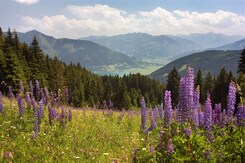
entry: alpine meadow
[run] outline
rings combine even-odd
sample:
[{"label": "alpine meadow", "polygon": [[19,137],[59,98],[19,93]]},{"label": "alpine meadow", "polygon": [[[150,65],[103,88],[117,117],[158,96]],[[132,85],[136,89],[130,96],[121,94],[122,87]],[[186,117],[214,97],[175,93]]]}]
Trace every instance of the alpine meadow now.
[{"label": "alpine meadow", "polygon": [[235,0],[199,2],[192,0],[183,0],[183,2],[126,0],[111,1],[107,0],[81,1],[13,0],[0,2],[0,154],[0,162],[32,162],[127,163],[180,163],[185,162],[210,163],[245,163],[245,33],[244,29],[245,21],[244,9],[245,1]]}]

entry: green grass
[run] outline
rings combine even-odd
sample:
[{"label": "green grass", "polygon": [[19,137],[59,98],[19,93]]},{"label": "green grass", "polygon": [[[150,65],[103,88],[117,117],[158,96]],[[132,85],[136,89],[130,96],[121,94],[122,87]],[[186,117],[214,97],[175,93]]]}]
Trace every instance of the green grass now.
[{"label": "green grass", "polygon": [[25,109],[25,115],[21,118],[18,117],[18,108],[15,102],[10,103],[8,100],[4,99],[5,109],[6,114],[3,118],[0,114],[0,160],[8,160],[4,155],[7,151],[13,155],[8,159],[17,162],[95,162],[110,162],[114,161],[127,162],[132,162],[132,153],[135,147],[139,146],[141,140],[140,125],[140,117],[139,112],[114,112],[111,116],[105,111],[84,109],[80,110],[73,110],[73,119],[71,122],[67,122],[66,127],[63,129],[59,122],[55,122],[53,125],[49,125],[47,108],[45,106],[45,117],[39,125],[40,129],[39,136],[34,139],[32,138],[33,132],[34,114],[32,109]]}]

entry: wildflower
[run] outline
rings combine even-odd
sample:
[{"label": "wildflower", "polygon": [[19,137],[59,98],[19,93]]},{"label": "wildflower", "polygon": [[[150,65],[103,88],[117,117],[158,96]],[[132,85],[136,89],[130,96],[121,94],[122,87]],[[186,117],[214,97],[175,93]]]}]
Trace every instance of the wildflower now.
[{"label": "wildflower", "polygon": [[61,106],[61,113],[59,119],[60,123],[63,127],[64,129],[65,127],[65,111],[64,106]]},{"label": "wildflower", "polygon": [[44,89],[45,99],[44,97],[45,101],[45,105],[49,104],[48,103],[48,101],[49,93],[47,87],[45,85]]},{"label": "wildflower", "polygon": [[51,125],[56,116],[54,112],[54,108],[53,110],[51,106],[48,106],[49,117],[49,121],[50,125]]},{"label": "wildflower", "polygon": [[156,123],[154,113],[152,109],[150,109],[150,114],[151,122],[151,126],[147,129],[146,133],[147,133],[152,130],[156,127]]},{"label": "wildflower", "polygon": [[144,98],[142,95],[141,106],[141,129],[144,131],[146,127],[146,107]]},{"label": "wildflower", "polygon": [[54,93],[52,91],[51,94],[51,107],[53,107],[55,103],[54,97]]},{"label": "wildflower", "polygon": [[20,91],[23,92],[24,92],[24,87],[22,81],[20,81]]},{"label": "wildflower", "polygon": [[150,147],[150,152],[153,152],[151,153],[155,152],[154,146],[152,144]]},{"label": "wildflower", "polygon": [[172,121],[172,112],[171,97],[171,92],[167,90],[165,92],[164,101],[165,99],[164,108],[164,127],[167,127],[165,128],[169,127]]},{"label": "wildflower", "polygon": [[172,155],[174,152],[174,146],[171,139],[168,141],[167,148],[167,153],[168,155]]},{"label": "wildflower", "polygon": [[33,91],[34,93],[33,89],[33,85],[31,80],[30,83],[30,91],[33,97]]},{"label": "wildflower", "polygon": [[199,101],[200,97],[200,91],[199,86],[198,86],[195,91],[194,96],[194,108],[192,112],[192,120],[195,126],[196,129],[199,125],[199,119],[200,105]]},{"label": "wildflower", "polygon": [[24,108],[22,100],[22,96],[19,94],[17,97],[17,101],[19,109],[19,115],[21,118],[24,113]]},{"label": "wildflower", "polygon": [[72,110],[73,109],[69,108],[68,113],[68,121],[71,121],[72,119]]},{"label": "wildflower", "polygon": [[36,138],[38,135],[39,130],[38,121],[38,112],[36,108],[36,102],[37,101],[33,100],[33,104],[34,116],[34,133],[33,138]]},{"label": "wildflower", "polygon": [[0,111],[3,117],[5,113],[4,112],[4,107],[2,99],[2,92],[0,90]]},{"label": "wildflower", "polygon": [[14,96],[12,92],[12,87],[10,86],[8,86],[8,96],[10,100],[12,100]]},{"label": "wildflower", "polygon": [[215,118],[215,122],[214,123],[221,127],[222,127],[223,123],[222,125],[222,114],[221,107],[221,103],[217,104],[215,104],[215,114],[216,114]]},{"label": "wildflower", "polygon": [[185,134],[187,139],[189,139],[191,134],[192,134],[192,132],[191,128],[187,128],[186,130],[185,128]]},{"label": "wildflower", "polygon": [[236,86],[234,82],[231,82],[229,86],[228,101],[227,107],[227,111],[228,121],[230,122],[232,121],[235,108],[236,98]]},{"label": "wildflower", "polygon": [[194,100],[194,72],[193,68],[189,67],[188,67],[187,71],[186,84],[186,89],[187,103],[187,107],[188,111],[187,109],[188,116],[190,116],[190,114],[193,108]]},{"label": "wildflower", "polygon": [[211,159],[211,151],[212,150],[208,149],[206,151],[205,149],[204,156],[207,160],[209,160]]},{"label": "wildflower", "polygon": [[44,108],[43,103],[44,105],[43,100],[42,98],[39,102],[38,116],[38,118],[39,120],[43,118],[44,116]]},{"label": "wildflower", "polygon": [[27,104],[27,107],[30,108],[31,108],[31,102],[30,93],[26,92],[26,96],[25,100]]},{"label": "wildflower", "polygon": [[238,125],[240,125],[241,126],[245,124],[245,106],[240,106],[242,105],[238,106],[237,121]]},{"label": "wildflower", "polygon": [[36,96],[38,101],[40,97],[40,92],[41,94],[40,89],[40,88],[38,80],[35,80],[36,84]]},{"label": "wildflower", "polygon": [[205,103],[204,110],[204,129],[210,132],[212,129],[212,108],[211,104],[210,95],[211,94],[207,93],[207,99]]}]

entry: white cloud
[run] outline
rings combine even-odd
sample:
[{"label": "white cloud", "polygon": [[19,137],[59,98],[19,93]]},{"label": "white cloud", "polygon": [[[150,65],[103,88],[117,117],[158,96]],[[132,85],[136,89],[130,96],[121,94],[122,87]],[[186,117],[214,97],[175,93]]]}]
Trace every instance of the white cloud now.
[{"label": "white cloud", "polygon": [[180,34],[201,33],[212,32],[221,33],[229,35],[245,35],[245,16],[239,15],[234,13],[221,10],[212,13],[210,12],[201,13],[197,12],[181,11],[179,10],[171,11],[158,7],[151,11],[140,11],[134,14],[130,14],[124,11],[104,5],[98,4],[94,6],[67,6],[63,15],[45,16],[40,19],[27,16],[21,18],[24,24],[19,30],[26,31],[30,29],[35,29],[48,34],[58,37],[78,38],[82,36],[95,35],[114,35],[132,32],[144,32],[155,35],[166,34]]},{"label": "white cloud", "polygon": [[14,0],[19,3],[24,4],[30,5],[38,2],[38,0]]}]

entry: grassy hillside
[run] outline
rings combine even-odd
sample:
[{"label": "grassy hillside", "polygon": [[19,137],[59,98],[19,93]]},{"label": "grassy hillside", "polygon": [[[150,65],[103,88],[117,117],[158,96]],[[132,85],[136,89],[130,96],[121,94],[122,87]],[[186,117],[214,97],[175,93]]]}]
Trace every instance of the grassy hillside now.
[{"label": "grassy hillside", "polygon": [[179,72],[182,77],[185,72],[185,71],[188,66],[192,67],[197,71],[200,67],[204,73],[211,72],[212,75],[216,76],[219,72],[221,68],[225,67],[227,71],[232,71],[234,75],[235,73],[236,75],[238,61],[240,56],[241,51],[239,50],[231,51],[213,50],[209,50],[211,51],[207,51],[195,53],[178,59],[157,70],[149,75],[155,79],[162,81],[166,81],[167,77],[169,71],[173,69],[174,67],[175,66]]}]

